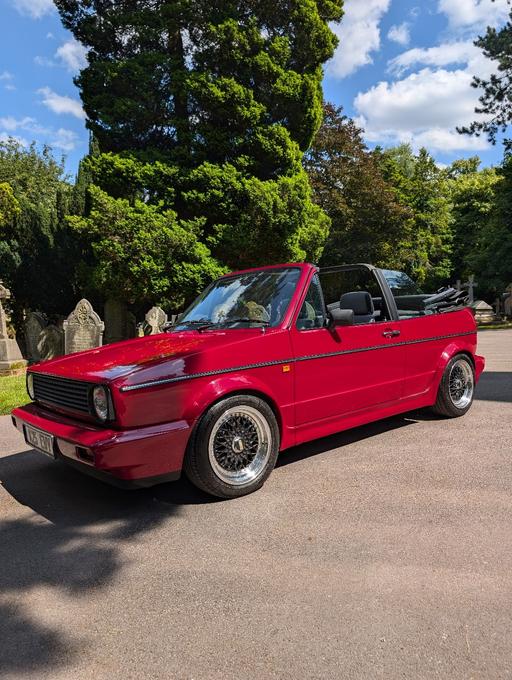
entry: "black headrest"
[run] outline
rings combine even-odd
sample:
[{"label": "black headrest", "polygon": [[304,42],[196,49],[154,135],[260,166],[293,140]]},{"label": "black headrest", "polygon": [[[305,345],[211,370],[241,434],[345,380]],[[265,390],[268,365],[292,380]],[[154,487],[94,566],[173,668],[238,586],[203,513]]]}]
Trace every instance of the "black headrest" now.
[{"label": "black headrest", "polygon": [[374,307],[372,298],[369,292],[359,291],[357,292],[351,292],[342,295],[340,299],[340,309],[349,309],[353,310],[355,315],[372,315],[374,312]]}]

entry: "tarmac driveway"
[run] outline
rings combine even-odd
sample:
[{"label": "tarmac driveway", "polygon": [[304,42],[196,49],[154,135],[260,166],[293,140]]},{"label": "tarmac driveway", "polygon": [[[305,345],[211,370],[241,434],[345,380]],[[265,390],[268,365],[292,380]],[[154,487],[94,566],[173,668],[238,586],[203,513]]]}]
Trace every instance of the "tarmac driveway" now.
[{"label": "tarmac driveway", "polygon": [[437,420],[424,413],[408,414],[287,451],[263,490],[247,498],[226,502],[214,502],[183,481],[140,492],[120,492],[48,460],[28,448],[6,417],[0,420],[0,677],[45,680],[129,679],[368,678],[512,678],[512,331],[482,332],[480,350],[489,361],[471,415],[455,421]]}]

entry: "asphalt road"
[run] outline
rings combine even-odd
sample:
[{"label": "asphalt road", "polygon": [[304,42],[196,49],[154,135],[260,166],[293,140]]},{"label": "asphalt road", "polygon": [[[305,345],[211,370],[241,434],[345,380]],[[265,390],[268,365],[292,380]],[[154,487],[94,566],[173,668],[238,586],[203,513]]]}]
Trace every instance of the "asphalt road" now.
[{"label": "asphalt road", "polygon": [[263,490],[247,498],[215,503],[183,481],[142,492],[120,492],[30,452],[7,418],[0,420],[0,677],[45,680],[180,679],[403,678],[491,679],[512,677],[512,331],[482,332],[480,350],[489,360],[472,412],[464,419],[445,421],[416,412],[302,446],[285,453]]}]

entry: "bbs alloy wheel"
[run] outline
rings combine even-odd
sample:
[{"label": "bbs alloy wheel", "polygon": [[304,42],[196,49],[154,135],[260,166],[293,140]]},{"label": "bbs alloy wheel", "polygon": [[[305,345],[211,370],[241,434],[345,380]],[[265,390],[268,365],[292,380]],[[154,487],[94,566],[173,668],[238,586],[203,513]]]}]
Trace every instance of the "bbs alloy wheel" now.
[{"label": "bbs alloy wheel", "polygon": [[459,417],[465,414],[470,408],[473,402],[475,385],[475,376],[474,367],[469,357],[465,355],[458,355],[450,360],[444,372],[440,383],[436,402],[434,407],[434,411],[439,414],[448,417]]},{"label": "bbs alloy wheel", "polygon": [[214,405],[203,415],[191,439],[184,466],[186,474],[195,485],[211,494],[225,498],[229,498],[245,495],[261,487],[275,465],[279,449],[279,431],[274,413],[266,401],[251,395],[236,395]]},{"label": "bbs alloy wheel", "polygon": [[451,400],[454,406],[459,409],[464,409],[472,402],[474,389],[474,380],[472,368],[466,359],[458,359],[452,366],[450,370],[449,381],[449,392]]}]

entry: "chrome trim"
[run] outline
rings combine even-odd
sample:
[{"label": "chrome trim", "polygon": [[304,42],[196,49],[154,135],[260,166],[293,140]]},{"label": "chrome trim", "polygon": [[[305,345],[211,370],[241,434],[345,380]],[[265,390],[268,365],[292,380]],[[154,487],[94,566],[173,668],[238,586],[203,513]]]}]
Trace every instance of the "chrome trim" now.
[{"label": "chrome trim", "polygon": [[246,365],[235,367],[202,372],[187,375],[155,380],[121,387],[120,392],[128,392],[150,387],[176,383],[204,377],[213,377],[218,375],[234,373],[242,371],[287,364],[291,364],[306,361],[333,357],[399,347],[408,345],[412,345],[472,335],[477,333],[476,329],[472,331],[407,341],[397,342],[329,353],[313,355],[309,355],[302,357],[285,359]]}]

